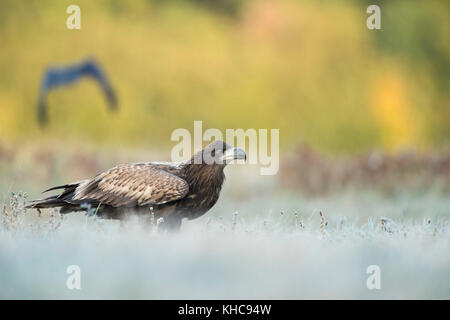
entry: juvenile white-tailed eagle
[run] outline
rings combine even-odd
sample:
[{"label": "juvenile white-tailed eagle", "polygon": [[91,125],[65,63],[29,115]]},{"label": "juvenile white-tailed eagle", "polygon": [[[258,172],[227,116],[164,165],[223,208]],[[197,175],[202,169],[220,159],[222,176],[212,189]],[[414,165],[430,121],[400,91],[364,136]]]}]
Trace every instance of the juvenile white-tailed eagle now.
[{"label": "juvenile white-tailed eagle", "polygon": [[51,188],[44,192],[62,189],[60,194],[43,199],[34,201],[27,207],[36,209],[59,207],[62,214],[74,211],[86,211],[86,203],[97,210],[97,215],[104,218],[123,219],[128,213],[151,214],[151,208],[156,219],[163,218],[162,226],[169,229],[180,229],[182,218],[194,219],[206,213],[217,201],[225,178],[223,170],[230,161],[237,159],[246,159],[246,153],[241,149],[235,148],[221,141],[215,141],[202,150],[198,152],[188,161],[177,163],[146,162],[120,165],[101,173],[90,179]]}]

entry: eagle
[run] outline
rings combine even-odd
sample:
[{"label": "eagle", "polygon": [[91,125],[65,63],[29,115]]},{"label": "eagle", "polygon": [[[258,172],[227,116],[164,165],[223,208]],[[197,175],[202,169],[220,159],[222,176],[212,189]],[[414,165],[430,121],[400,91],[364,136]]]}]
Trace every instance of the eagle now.
[{"label": "eagle", "polygon": [[97,81],[104,93],[111,111],[117,109],[117,99],[114,90],[105,74],[102,70],[98,62],[93,59],[86,59],[85,61],[70,65],[49,67],[44,73],[39,91],[39,95],[37,107],[39,125],[44,126],[48,122],[47,101],[48,92],[58,87],[65,86],[77,82],[80,78],[89,77]]},{"label": "eagle", "polygon": [[189,160],[181,162],[144,162],[118,165],[89,179],[51,188],[45,191],[62,190],[59,194],[43,199],[32,201],[26,208],[35,208],[39,210],[45,208],[60,208],[61,214],[77,211],[85,211],[89,208],[95,208],[97,216],[104,218],[124,220],[129,214],[146,215],[154,215],[153,218],[162,221],[160,225],[163,229],[176,230],[180,228],[183,218],[191,220],[203,215],[216,204],[225,179],[224,170],[225,166],[234,160],[246,160],[246,154],[242,149],[233,147],[222,141],[217,140],[192,156]]}]

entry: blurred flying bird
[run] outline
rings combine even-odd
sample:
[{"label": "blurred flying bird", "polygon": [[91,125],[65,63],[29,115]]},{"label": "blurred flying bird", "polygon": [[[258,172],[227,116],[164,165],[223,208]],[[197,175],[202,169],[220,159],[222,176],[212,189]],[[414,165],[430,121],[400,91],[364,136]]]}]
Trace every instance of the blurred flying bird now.
[{"label": "blurred flying bird", "polygon": [[221,141],[215,141],[201,151],[197,152],[192,158],[184,162],[175,163],[163,162],[148,162],[120,165],[97,175],[93,178],[52,188],[45,191],[63,189],[60,194],[43,199],[34,201],[26,207],[38,209],[60,207],[61,214],[76,211],[86,211],[87,205],[97,210],[97,215],[104,218],[123,219],[130,213],[153,215],[155,219],[163,218],[162,227],[169,229],[179,229],[183,218],[194,219],[206,213],[217,201],[225,178],[223,170],[230,161],[237,159],[246,159],[246,153],[241,149],[235,148]]},{"label": "blurred flying bird", "polygon": [[38,108],[38,121],[41,126],[43,126],[48,122],[47,97],[49,91],[55,88],[69,85],[76,82],[83,77],[90,77],[97,81],[103,90],[109,105],[110,110],[115,110],[117,107],[117,101],[115,93],[105,74],[96,61],[92,59],[89,59],[81,63],[67,66],[51,67],[47,69],[43,76],[40,88],[37,110]]}]

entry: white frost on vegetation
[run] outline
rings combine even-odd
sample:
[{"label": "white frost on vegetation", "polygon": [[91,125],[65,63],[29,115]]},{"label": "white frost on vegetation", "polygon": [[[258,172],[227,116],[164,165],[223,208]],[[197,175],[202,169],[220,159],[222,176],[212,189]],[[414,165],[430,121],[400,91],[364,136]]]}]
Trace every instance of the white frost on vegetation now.
[{"label": "white frost on vegetation", "polygon": [[[142,221],[132,220],[122,223],[98,219],[95,215],[72,214],[61,217],[57,211],[43,212],[40,217],[34,210],[23,210],[23,195],[15,195],[2,208],[2,222],[0,230],[0,298],[53,299],[105,298],[168,299],[292,299],[312,298],[417,299],[450,299],[450,240],[447,217],[407,219],[403,217],[371,216],[360,222],[353,216],[348,217],[317,209],[276,211],[272,208],[266,216],[256,215],[250,219],[241,211],[215,211],[196,221],[184,223],[181,232],[172,234],[158,232],[156,223],[143,225]],[[77,264],[81,269],[81,290],[66,289],[66,267]],[[368,290],[366,285],[368,265],[378,265],[381,270],[381,290]],[[322,207],[333,207],[329,202]],[[244,211],[252,205],[243,205]]]}]

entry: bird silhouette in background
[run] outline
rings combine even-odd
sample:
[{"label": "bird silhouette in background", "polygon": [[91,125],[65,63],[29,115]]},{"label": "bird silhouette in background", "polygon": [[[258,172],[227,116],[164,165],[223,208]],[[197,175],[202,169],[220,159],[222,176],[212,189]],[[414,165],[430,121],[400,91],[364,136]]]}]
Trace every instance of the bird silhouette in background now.
[{"label": "bird silhouette in background", "polygon": [[113,111],[113,110],[117,109],[117,99],[114,90],[111,85],[106,76],[96,61],[92,59],[88,59],[80,63],[66,66],[54,66],[47,69],[43,76],[40,88],[37,108],[38,114],[38,123],[42,126],[46,125],[48,121],[48,115],[47,96],[50,91],[56,88],[66,86],[75,83],[81,78],[86,77],[90,77],[98,82],[102,89],[108,102],[109,109]]}]

